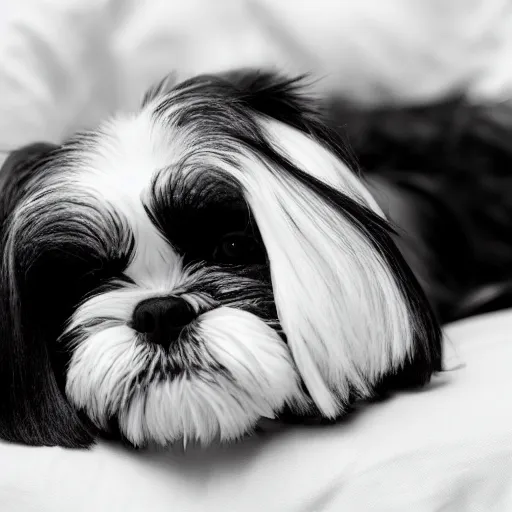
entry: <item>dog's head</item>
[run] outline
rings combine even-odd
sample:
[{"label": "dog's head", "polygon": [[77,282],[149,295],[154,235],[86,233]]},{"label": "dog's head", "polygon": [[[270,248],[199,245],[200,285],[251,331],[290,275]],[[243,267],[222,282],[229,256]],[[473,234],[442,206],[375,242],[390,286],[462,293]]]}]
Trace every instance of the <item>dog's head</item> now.
[{"label": "dog's head", "polygon": [[201,76],[172,86],[165,82],[148,93],[139,113],[112,119],[97,130],[81,134],[57,147],[39,143],[12,154],[0,174],[2,231],[0,391],[0,437],[30,444],[77,446],[90,444],[92,430],[108,431],[113,425],[134,445],[192,439],[207,443],[215,438],[231,440],[251,430],[261,417],[273,417],[283,412],[334,418],[343,414],[352,399],[372,396],[380,386],[425,383],[441,365],[440,331],[419,285],[391,240],[390,227],[361,179],[348,167],[345,151],[324,127],[314,107],[297,82],[266,73],[243,72],[217,76]]}]

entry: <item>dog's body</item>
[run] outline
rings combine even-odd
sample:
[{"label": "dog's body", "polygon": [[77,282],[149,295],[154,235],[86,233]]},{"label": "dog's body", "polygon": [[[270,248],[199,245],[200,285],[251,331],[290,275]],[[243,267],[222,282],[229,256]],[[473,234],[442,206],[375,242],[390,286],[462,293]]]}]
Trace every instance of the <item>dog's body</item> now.
[{"label": "dog's body", "polygon": [[512,306],[512,237],[510,233],[512,218],[512,111],[504,104],[474,105],[462,98],[454,98],[426,106],[403,108],[353,109],[340,102],[329,104],[331,124],[347,138],[373,192],[398,228],[401,236],[397,243],[422,284],[443,322],[450,321],[475,314]]},{"label": "dog's body", "polygon": [[[0,175],[3,196],[0,206],[2,233],[0,391],[0,438],[37,445],[88,446],[98,433],[116,432],[133,445],[193,440],[204,441],[237,439],[266,417],[335,419],[345,414],[354,400],[372,398],[392,388],[423,385],[442,367],[440,321],[470,313],[486,286],[508,281],[508,249],[506,208],[490,209],[494,190],[480,187],[508,183],[506,138],[474,128],[478,123],[462,124],[465,140],[459,144],[458,131],[444,129],[472,107],[446,103],[428,122],[433,110],[411,111],[412,119],[397,111],[366,113],[331,107],[330,121],[346,142],[338,143],[296,81],[279,78],[271,73],[239,72],[224,75],[198,77],[178,85],[164,82],[147,94],[140,113],[113,119],[96,131],[78,135],[60,146],[34,145],[10,156]],[[465,150],[471,151],[505,181],[487,182]],[[471,199],[475,192],[482,193],[482,208]],[[398,227],[395,234],[382,209]]]}]

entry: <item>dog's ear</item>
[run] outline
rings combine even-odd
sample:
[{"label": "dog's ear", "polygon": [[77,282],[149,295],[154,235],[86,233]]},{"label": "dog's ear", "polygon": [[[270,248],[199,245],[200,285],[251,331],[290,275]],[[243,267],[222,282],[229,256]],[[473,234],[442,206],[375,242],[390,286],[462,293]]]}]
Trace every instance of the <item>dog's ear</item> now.
[{"label": "dog's ear", "polygon": [[244,146],[252,149],[242,153],[239,170],[232,175],[239,183],[250,206],[267,250],[271,271],[274,294],[280,320],[299,372],[321,415],[332,418],[341,415],[353,397],[371,397],[384,388],[419,385],[428,382],[433,372],[441,369],[441,333],[438,322],[422,289],[392,239],[393,231],[373,197],[357,173],[357,167],[350,159],[350,152],[325,126],[315,103],[303,91],[300,80],[283,80],[271,73],[239,72],[226,75],[225,79],[235,87],[235,95],[245,108],[253,111],[256,124],[244,137]]},{"label": "dog's ear", "polygon": [[[243,181],[246,195],[266,248],[270,264],[274,295],[280,321],[299,371],[316,405],[324,416],[333,418],[343,413],[353,398],[370,398],[391,388],[425,385],[434,372],[441,370],[441,331],[430,304],[419,284],[391,237],[392,229],[377,212],[362,185],[354,183],[349,169],[322,150],[312,147],[313,141],[296,137],[297,148],[310,146],[303,165],[282,161],[281,165],[260,167],[260,176],[245,174]],[[314,171],[315,162],[327,166],[338,166],[340,184],[327,183],[303,170]],[[286,141],[294,136],[281,127],[274,140]]]},{"label": "dog's ear", "polygon": [[[1,254],[0,283],[0,333],[2,337],[0,347],[0,438],[8,441],[34,445],[74,447],[86,447],[92,443],[91,435],[65,397],[53,368],[49,345],[52,340],[48,339],[49,331],[33,314],[37,308],[26,285],[27,263],[24,259],[26,241],[19,245],[17,234],[23,231],[23,226],[16,225],[16,210],[23,201],[28,187],[34,184],[39,174],[46,171],[44,163],[48,163],[55,146],[48,144],[34,144],[14,152],[8,157],[0,171],[0,244]],[[47,299],[52,301],[50,289]]]}]

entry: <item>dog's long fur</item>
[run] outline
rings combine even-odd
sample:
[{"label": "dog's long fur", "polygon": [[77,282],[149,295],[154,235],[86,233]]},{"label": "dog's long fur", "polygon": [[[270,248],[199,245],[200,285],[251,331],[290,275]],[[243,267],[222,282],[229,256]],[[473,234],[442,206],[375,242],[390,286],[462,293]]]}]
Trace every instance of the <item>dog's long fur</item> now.
[{"label": "dog's long fur", "polygon": [[[59,146],[36,144],[12,154],[2,169],[0,308],[0,438],[32,445],[89,446],[98,433],[116,432],[133,445],[193,440],[235,439],[252,430],[261,417],[303,418],[313,416],[334,420],[346,414],[353,400],[371,398],[392,388],[424,385],[442,366],[441,331],[432,307],[448,319],[476,289],[504,280],[498,269],[507,262],[506,244],[500,238],[506,226],[489,211],[474,206],[469,197],[482,179],[452,133],[448,146],[440,135],[442,115],[455,124],[460,106],[449,104],[412,112],[411,127],[433,125],[433,133],[403,131],[405,112],[352,113],[345,108],[329,110],[333,126],[344,135],[344,145],[326,125],[298,81],[252,70],[213,76],[200,76],[179,84],[166,80],[146,94],[140,113],[114,118],[96,130],[77,135]],[[142,326],[139,306],[155,299],[161,304],[178,304],[194,316],[167,345]],[[507,155],[496,134],[469,130],[480,144],[479,155],[485,161]],[[242,260],[234,260],[221,241],[235,232],[251,247]],[[483,218],[495,223],[494,236],[476,228]],[[505,245],[498,260],[480,243]],[[459,187],[462,173],[471,173],[471,190]],[[396,233],[382,211],[389,209]],[[473,258],[465,268],[466,246]],[[467,279],[479,268],[480,279]]]}]

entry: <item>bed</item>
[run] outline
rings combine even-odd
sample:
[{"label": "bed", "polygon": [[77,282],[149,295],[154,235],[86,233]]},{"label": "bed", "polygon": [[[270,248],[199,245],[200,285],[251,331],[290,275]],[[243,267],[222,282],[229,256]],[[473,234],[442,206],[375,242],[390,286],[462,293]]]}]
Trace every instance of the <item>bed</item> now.
[{"label": "bed", "polygon": [[[477,1],[391,0],[384,4],[378,0],[340,1],[251,1],[87,0],[1,0],[0,11],[0,150],[4,156],[12,149],[35,140],[57,141],[72,131],[98,123],[108,113],[135,108],[147,86],[172,69],[183,75],[240,66],[276,66],[291,72],[311,71],[325,78],[317,83],[318,92],[339,94],[361,102],[416,102],[461,90],[474,98],[512,99],[512,3],[500,0]],[[133,452],[119,445],[102,442],[89,451],[71,451],[58,448],[32,448],[0,443],[0,510],[8,512],[121,511],[274,511],[278,512],[335,511],[512,511],[512,376],[512,310],[461,321],[445,328],[446,372],[436,376],[429,387],[419,392],[400,393],[383,402],[363,407],[335,426],[324,427],[293,427],[267,431],[233,446],[202,449]]]},{"label": "bed", "polygon": [[371,511],[388,512],[459,511],[512,511],[512,407],[509,396],[512,391],[512,377],[509,369],[512,358],[512,310],[474,318],[449,326],[445,335],[448,371],[436,377],[428,388],[420,392],[401,393],[384,402],[365,407],[334,427],[297,427],[263,433],[236,445],[183,451],[175,447],[166,453],[130,451],[118,445],[102,442],[89,451],[76,451],[57,448],[36,448],[0,444],[0,507],[2,511],[25,512],[106,511],[139,512],[143,510],[189,512],[217,511],[256,512]]}]

